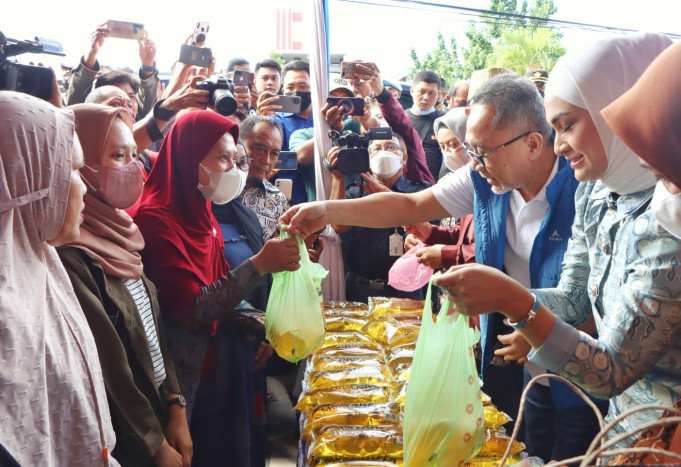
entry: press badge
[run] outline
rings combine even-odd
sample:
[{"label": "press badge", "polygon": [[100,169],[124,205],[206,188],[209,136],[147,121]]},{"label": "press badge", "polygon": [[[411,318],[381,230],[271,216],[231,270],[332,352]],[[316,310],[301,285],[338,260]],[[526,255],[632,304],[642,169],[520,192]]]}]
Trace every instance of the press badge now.
[{"label": "press badge", "polygon": [[396,232],[390,235],[389,248],[389,256],[402,256],[404,253],[404,239],[402,235],[395,231]]}]

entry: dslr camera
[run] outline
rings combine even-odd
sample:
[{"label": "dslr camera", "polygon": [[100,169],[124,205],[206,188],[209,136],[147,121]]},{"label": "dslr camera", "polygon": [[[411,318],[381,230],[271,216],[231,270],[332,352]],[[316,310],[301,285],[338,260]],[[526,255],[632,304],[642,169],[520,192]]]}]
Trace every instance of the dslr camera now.
[{"label": "dslr camera", "polygon": [[210,103],[216,110],[220,114],[224,116],[232,115],[236,112],[238,104],[233,95],[234,87],[232,80],[220,75],[216,77],[196,83],[196,88],[200,90],[206,90],[210,92],[209,99]]},{"label": "dslr camera", "polygon": [[25,53],[46,53],[55,55],[64,56],[61,45],[57,41],[36,37],[34,41],[22,41],[8,38],[0,31],[0,90],[8,90],[26,93],[45,100],[49,100],[52,93],[53,72],[48,68],[37,66],[22,64],[9,60],[9,58]]},{"label": "dslr camera", "polygon": [[338,161],[336,167],[339,171],[345,175],[353,175],[370,171],[368,146],[371,140],[388,140],[393,138],[392,129],[388,127],[375,127],[371,128],[362,135],[357,134],[350,131],[346,131],[341,134],[333,129],[329,133],[329,137],[338,144],[341,149],[338,154]]}]

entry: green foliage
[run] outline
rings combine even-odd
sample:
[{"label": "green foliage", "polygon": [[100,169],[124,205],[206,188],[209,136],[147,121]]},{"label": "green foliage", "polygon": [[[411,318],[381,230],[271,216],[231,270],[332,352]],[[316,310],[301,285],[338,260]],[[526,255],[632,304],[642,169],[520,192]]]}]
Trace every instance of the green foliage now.
[{"label": "green foliage", "polygon": [[271,50],[270,55],[270,59],[274,60],[279,63],[282,68],[283,69],[286,64],[285,60],[283,58],[280,52],[273,50]]},{"label": "green foliage", "polygon": [[424,70],[429,70],[433,71],[450,83],[462,77],[462,69],[458,55],[458,50],[456,41],[454,37],[450,37],[450,43],[448,47],[441,32],[438,30],[437,39],[437,48],[431,53],[427,53],[421,61],[413,48],[411,50],[411,57],[414,63],[411,70],[414,75],[419,71]]},{"label": "green foliage", "polygon": [[[551,69],[557,60],[566,51],[560,44],[561,33],[546,27],[546,21],[541,19],[510,18],[492,13],[482,14],[479,22],[471,22],[465,32],[469,44],[459,50],[452,35],[449,40],[450,47],[446,47],[446,41],[440,31],[437,37],[437,47],[421,59],[412,48],[411,57],[413,62],[412,73],[427,69],[437,72],[450,83],[457,79],[469,78],[473,71],[493,66],[499,66],[513,69],[523,75],[528,67]],[[550,18],[557,10],[552,0],[534,0],[531,5],[525,0],[518,5],[518,0],[490,0],[489,11],[540,18]]]},{"label": "green foliage", "polygon": [[559,43],[559,38],[554,31],[544,28],[536,29],[520,28],[516,30],[508,30],[504,32],[493,52],[488,56],[488,62],[491,66],[509,68],[522,75],[530,68],[542,68],[550,72],[553,67],[565,50]]}]

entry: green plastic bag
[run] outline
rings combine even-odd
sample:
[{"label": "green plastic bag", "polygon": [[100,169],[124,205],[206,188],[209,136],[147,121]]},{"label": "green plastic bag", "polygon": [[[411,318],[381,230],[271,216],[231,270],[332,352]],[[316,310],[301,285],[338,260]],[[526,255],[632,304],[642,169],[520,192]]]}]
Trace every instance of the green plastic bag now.
[{"label": "green plastic bag", "polygon": [[[329,273],[322,266],[311,261],[304,242],[296,235],[300,256],[300,268],[296,271],[285,271],[273,274],[273,282],[266,310],[265,325],[267,338],[279,356],[290,362],[295,363],[320,348],[324,340],[325,328],[323,313],[323,299],[320,281]],[[280,238],[289,238],[288,234],[282,228]]]},{"label": "green plastic bag", "polygon": [[449,302],[445,301],[437,318],[437,322],[433,322],[431,307],[431,283],[428,288],[421,329],[416,346],[406,397],[404,416],[404,467],[458,467],[480,451],[484,441],[484,423],[482,397],[472,347],[479,339],[479,331],[469,327],[469,317],[456,312],[448,316]]}]

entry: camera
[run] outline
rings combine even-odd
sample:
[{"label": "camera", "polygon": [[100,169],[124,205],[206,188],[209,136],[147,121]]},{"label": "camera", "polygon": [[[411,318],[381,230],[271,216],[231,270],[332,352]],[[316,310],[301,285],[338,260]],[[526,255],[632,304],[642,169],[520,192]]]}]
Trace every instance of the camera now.
[{"label": "camera", "polygon": [[61,46],[57,41],[36,37],[34,41],[20,41],[8,38],[0,31],[0,90],[8,90],[26,93],[45,100],[49,100],[52,93],[53,72],[48,68],[17,63],[8,59],[24,53],[46,53],[55,55],[64,56]]},{"label": "camera", "polygon": [[205,90],[210,91],[209,100],[218,113],[224,116],[232,115],[236,112],[238,104],[232,93],[234,92],[234,86],[232,81],[223,76],[217,76],[217,77],[202,81],[196,83],[196,88],[200,90]]},{"label": "camera", "polygon": [[371,128],[362,135],[348,131],[346,131],[341,134],[333,129],[329,133],[329,137],[336,142],[341,149],[338,154],[338,161],[336,167],[339,171],[345,175],[351,175],[368,172],[370,169],[368,147],[371,140],[388,140],[393,138],[392,129],[388,127],[376,127]]}]

